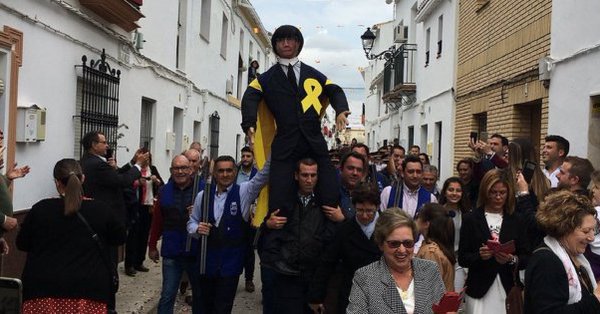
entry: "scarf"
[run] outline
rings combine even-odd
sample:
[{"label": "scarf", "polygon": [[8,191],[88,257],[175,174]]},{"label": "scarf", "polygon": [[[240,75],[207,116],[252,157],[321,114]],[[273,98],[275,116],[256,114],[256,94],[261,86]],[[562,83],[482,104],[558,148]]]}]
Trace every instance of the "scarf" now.
[{"label": "scarf", "polygon": [[[565,269],[567,276],[569,288],[569,295],[568,304],[573,304],[579,302],[582,297],[582,286],[578,276],[574,265],[565,249],[561,245],[554,237],[546,236],[543,241],[561,261]],[[580,253],[575,259],[585,268],[593,286],[593,291],[596,287],[596,282],[590,265],[586,258]]]}]

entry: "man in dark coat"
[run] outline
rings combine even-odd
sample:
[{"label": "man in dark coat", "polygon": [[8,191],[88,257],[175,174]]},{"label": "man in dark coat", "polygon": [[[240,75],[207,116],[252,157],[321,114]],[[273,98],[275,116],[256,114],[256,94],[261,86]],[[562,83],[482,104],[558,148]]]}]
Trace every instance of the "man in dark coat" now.
[{"label": "man in dark coat", "polygon": [[[85,196],[102,201],[107,204],[107,210],[113,210],[121,223],[125,225],[127,218],[127,213],[123,196],[124,188],[130,187],[134,181],[140,178],[141,174],[141,164],[149,159],[149,153],[142,154],[139,150],[134,157],[135,163],[128,171],[118,172],[115,159],[111,156],[107,159],[106,154],[109,147],[106,141],[105,135],[99,131],[93,131],[84,135],[81,142],[85,151],[80,162],[85,178],[83,185]],[[117,246],[109,249],[111,255],[110,257],[113,263],[113,267],[117,268],[118,260]],[[108,304],[109,312],[115,312],[115,290]]]}]

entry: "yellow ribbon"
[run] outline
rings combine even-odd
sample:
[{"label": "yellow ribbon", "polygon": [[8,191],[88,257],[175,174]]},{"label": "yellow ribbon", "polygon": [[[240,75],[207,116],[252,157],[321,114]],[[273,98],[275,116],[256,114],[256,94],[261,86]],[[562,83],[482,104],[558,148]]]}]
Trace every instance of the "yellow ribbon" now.
[{"label": "yellow ribbon", "polygon": [[307,78],[304,82],[303,86],[307,95],[301,102],[304,114],[310,107],[314,107],[314,108],[319,115],[321,113],[322,105],[318,97],[322,94],[323,89],[321,85],[317,80],[312,78]]}]

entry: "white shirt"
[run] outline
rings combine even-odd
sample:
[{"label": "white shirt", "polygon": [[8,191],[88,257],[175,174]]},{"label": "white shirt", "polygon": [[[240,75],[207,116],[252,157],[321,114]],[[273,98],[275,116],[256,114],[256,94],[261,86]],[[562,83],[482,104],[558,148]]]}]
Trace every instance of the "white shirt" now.
[{"label": "white shirt", "polygon": [[278,63],[279,63],[282,69],[286,75],[287,77],[288,65],[291,64],[293,65],[294,72],[297,84],[299,85],[300,71],[301,67],[301,63],[297,57],[290,59],[288,59],[280,58]]},{"label": "white shirt", "polygon": [[396,286],[398,292],[402,300],[404,307],[408,314],[413,314],[415,309],[415,303],[414,282],[414,278],[410,283],[408,288],[406,291],[402,291],[401,287]]},{"label": "white shirt", "polygon": [[361,224],[359,220],[355,216],[356,221],[367,238],[370,239],[374,231],[376,222],[379,216],[379,212],[376,212],[375,215],[374,219],[368,224],[366,225]]},{"label": "white shirt", "polygon": [[[250,208],[262,188],[268,182],[270,163],[270,159],[268,159],[263,168],[254,176],[252,180],[242,183],[239,188],[240,200],[241,204],[239,204],[241,210],[242,216],[245,221],[249,221]],[[204,191],[200,191],[195,200],[192,213],[187,224],[187,229],[190,234],[196,234],[201,217],[202,211],[202,197]],[[217,228],[223,215],[226,198],[233,185],[233,184],[220,193],[216,192],[213,204],[214,210],[215,225]]]},{"label": "white shirt", "polygon": [[[413,218],[417,210],[418,200],[418,192],[420,188],[412,191],[403,183],[403,198],[402,209],[408,214]],[[381,211],[386,211],[389,200],[392,186],[388,186],[383,189],[380,197],[381,199],[381,203],[380,205]],[[432,193],[430,196],[430,203],[437,203],[437,199]]]},{"label": "white shirt", "polygon": [[551,173],[545,168],[542,169],[542,171],[546,177],[550,180],[551,184],[551,188],[554,188],[558,186],[558,181],[557,174],[560,173],[560,167],[558,167]]}]

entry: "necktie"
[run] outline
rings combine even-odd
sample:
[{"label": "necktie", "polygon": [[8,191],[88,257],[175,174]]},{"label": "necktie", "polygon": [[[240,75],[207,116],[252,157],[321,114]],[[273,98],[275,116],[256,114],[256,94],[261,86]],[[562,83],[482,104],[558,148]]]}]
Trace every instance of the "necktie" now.
[{"label": "necktie", "polygon": [[294,71],[294,67],[291,63],[288,65],[287,74],[288,80],[295,92],[296,90],[297,92],[297,83]]}]

